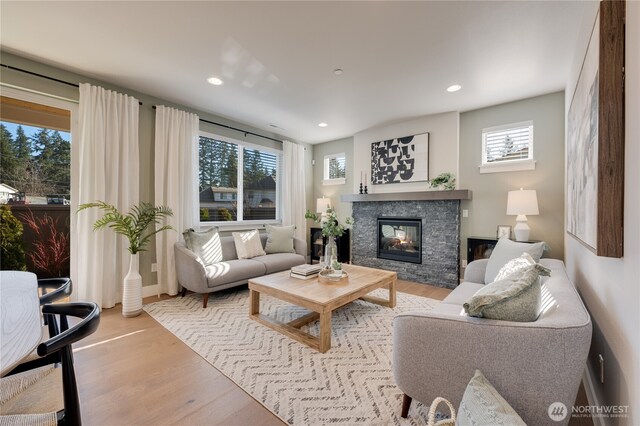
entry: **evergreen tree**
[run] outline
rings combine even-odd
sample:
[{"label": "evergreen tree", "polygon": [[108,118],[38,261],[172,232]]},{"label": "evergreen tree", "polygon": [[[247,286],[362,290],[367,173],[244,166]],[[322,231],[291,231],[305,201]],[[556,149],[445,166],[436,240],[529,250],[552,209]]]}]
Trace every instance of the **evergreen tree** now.
[{"label": "evergreen tree", "polygon": [[49,181],[54,183],[55,187],[55,194],[70,196],[70,175],[71,149],[70,142],[64,139],[58,131],[54,131],[50,138],[53,152],[52,161],[52,168],[50,174],[46,177]]},{"label": "evergreen tree", "polygon": [[18,164],[14,147],[14,142],[11,134],[7,128],[4,125],[0,124],[0,182],[4,183],[17,189],[16,185],[15,178],[17,172]]}]

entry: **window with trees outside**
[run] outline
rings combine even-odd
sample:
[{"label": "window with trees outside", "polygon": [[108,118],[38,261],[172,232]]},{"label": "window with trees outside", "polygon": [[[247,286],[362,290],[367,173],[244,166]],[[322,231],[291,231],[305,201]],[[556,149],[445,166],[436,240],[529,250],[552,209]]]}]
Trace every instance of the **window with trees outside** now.
[{"label": "window with trees outside", "polygon": [[482,164],[480,168],[481,173],[486,173],[506,171],[529,170],[536,168],[533,155],[533,121],[517,123],[483,129],[482,134]]},{"label": "window with trees outside", "polygon": [[245,143],[207,134],[201,134],[199,141],[199,200],[200,222],[207,222],[279,221],[279,188],[281,152],[251,145]]},{"label": "window with trees outside", "polygon": [[326,155],[324,158],[324,162],[323,185],[329,185],[344,184],[346,181],[346,158],[345,153]]}]

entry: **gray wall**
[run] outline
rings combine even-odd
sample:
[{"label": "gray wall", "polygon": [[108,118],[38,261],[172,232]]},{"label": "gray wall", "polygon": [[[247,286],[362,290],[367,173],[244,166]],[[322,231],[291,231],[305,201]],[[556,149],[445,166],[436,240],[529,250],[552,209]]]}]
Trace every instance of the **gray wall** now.
[{"label": "gray wall", "polygon": [[[640,309],[640,280],[638,270],[640,262],[640,228],[638,220],[640,216],[640,53],[640,2],[629,0],[626,4],[625,95],[625,166],[624,201],[624,257],[619,259],[598,257],[570,235],[565,234],[565,255],[568,274],[578,289],[592,318],[593,330],[591,349],[587,364],[587,378],[585,388],[591,405],[620,406],[629,406],[628,417],[600,419],[607,424],[640,425]],[[598,7],[597,2],[592,5],[588,19],[584,20],[579,42],[577,46],[566,94],[566,110],[568,110]],[[602,355],[604,360],[604,383],[599,382],[600,368],[597,355]]]},{"label": "gray wall", "polygon": [[[461,232],[461,258],[466,260],[467,236],[495,237],[497,225],[515,225],[515,216],[506,216],[507,191],[521,188],[537,190],[540,214],[536,216],[527,216],[531,230],[530,239],[547,241],[552,250],[545,256],[563,259],[564,188],[564,92],[550,94],[462,113],[460,117],[460,130],[459,187],[473,191],[473,200],[462,202],[461,208],[469,211],[468,218],[462,217]],[[534,129],[534,148],[535,170],[481,174],[478,167],[481,163],[482,137],[482,128],[525,121],[533,119]]]},{"label": "gray wall", "polygon": [[[315,145],[313,147],[313,157],[315,164],[312,169],[313,175],[313,190],[314,196],[312,200],[312,204],[307,204],[310,210],[314,211],[316,206],[315,202],[317,198],[325,197],[330,198],[333,207],[341,220],[347,217],[351,216],[351,203],[344,203],[340,201],[340,196],[346,194],[351,194],[354,180],[353,157],[353,137],[333,141]],[[323,185],[324,155],[345,153],[346,175],[346,180],[345,184],[337,185]]]},{"label": "gray wall", "polygon": [[[93,84],[133,96],[140,100],[143,104],[140,108],[139,117],[140,182],[140,200],[153,202],[154,196],[153,184],[154,180],[154,168],[155,112],[151,106],[158,104],[173,107],[198,114],[201,118],[236,127],[277,139],[284,139],[279,135],[255,128],[247,124],[233,121],[225,118],[170,102],[145,94],[137,92],[133,87],[122,87],[23,58],[3,51],[1,53],[2,63],[76,84],[83,82]],[[74,100],[79,100],[79,92],[78,88],[16,71],[3,68],[0,77],[1,83]],[[202,123],[200,129],[216,134],[246,141],[257,145],[281,148],[281,144],[261,138],[249,135],[245,138],[242,133],[221,127]],[[151,271],[151,264],[155,262],[155,239],[147,250],[141,253],[140,262],[140,270],[143,280],[143,286],[157,285],[157,274]],[[313,198],[312,175],[311,170],[312,148],[304,143],[307,149],[305,157],[306,179],[306,192],[309,204]]]}]

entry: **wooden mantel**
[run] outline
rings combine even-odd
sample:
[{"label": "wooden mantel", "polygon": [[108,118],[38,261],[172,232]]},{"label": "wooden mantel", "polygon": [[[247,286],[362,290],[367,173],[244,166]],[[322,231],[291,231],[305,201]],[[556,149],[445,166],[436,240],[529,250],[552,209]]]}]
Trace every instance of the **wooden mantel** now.
[{"label": "wooden mantel", "polygon": [[341,202],[378,202],[401,201],[422,201],[445,200],[472,200],[472,190],[461,189],[459,190],[425,191],[413,192],[378,193],[368,194],[349,194],[341,196]]}]

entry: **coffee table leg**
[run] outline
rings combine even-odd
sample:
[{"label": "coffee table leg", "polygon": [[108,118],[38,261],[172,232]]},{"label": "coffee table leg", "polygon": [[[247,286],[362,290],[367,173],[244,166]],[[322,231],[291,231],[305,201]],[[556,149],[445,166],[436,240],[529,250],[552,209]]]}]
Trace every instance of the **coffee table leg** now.
[{"label": "coffee table leg", "polygon": [[393,309],[396,305],[396,280],[394,279],[389,285],[389,307]]},{"label": "coffee table leg", "polygon": [[259,309],[260,293],[256,291],[251,289],[250,292],[250,315],[256,315],[259,313]]},{"label": "coffee table leg", "polygon": [[319,352],[324,353],[328,351],[331,347],[331,319],[332,311],[320,313],[320,324],[319,347]]}]

